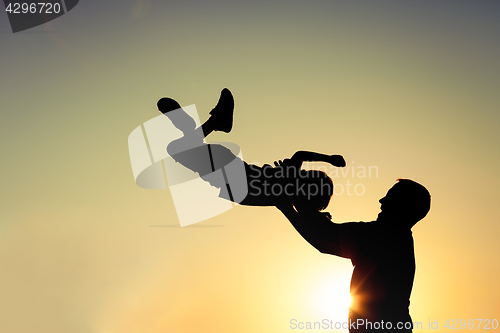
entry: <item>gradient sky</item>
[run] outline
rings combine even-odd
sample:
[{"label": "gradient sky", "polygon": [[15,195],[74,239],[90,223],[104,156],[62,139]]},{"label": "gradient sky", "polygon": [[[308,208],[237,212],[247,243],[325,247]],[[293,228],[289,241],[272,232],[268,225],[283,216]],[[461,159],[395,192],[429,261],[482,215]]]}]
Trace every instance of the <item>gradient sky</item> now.
[{"label": "gradient sky", "polygon": [[335,195],[328,208],[336,222],[375,220],[381,199],[399,176],[425,184],[434,198],[430,214],[413,228],[417,268],[410,309],[413,320],[423,322],[426,332],[429,320],[443,325],[447,319],[500,319],[499,209],[500,77],[500,1],[214,1],[82,0],[71,12],[44,25],[12,35],[3,6],[0,15],[1,196],[0,201],[0,331],[11,333],[128,333],[291,332],[289,320],[314,321],[325,319],[346,320],[334,303],[346,295],[352,267],[348,260],[320,254],[301,238],[276,208],[238,207],[194,226],[180,229],[169,190],[145,190],[134,185],[126,138],[135,127],[158,115],[155,102],[164,95],[177,99],[181,105],[196,104],[201,121],[206,120],[223,87],[229,87],[235,96],[235,123],[231,134],[215,133],[209,140],[235,142],[241,147],[245,160],[259,164],[289,157],[298,149],[345,155],[349,167],[376,166],[379,174],[366,179],[351,175],[335,177],[336,184],[363,184],[364,195]]}]

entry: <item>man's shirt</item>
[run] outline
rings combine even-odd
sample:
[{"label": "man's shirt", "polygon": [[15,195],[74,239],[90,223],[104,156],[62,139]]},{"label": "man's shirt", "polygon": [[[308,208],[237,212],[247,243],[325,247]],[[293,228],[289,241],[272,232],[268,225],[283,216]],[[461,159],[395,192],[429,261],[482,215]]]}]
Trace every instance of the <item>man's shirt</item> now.
[{"label": "man's shirt", "polygon": [[[358,319],[379,323],[383,320],[386,325],[382,326],[387,329],[387,322],[390,320],[393,330],[397,328],[398,322],[404,323],[411,322],[408,307],[414,278],[415,266],[413,239],[411,229],[407,227],[402,227],[380,220],[372,222],[353,222],[337,224],[333,223],[321,232],[323,240],[337,244],[332,254],[351,259],[354,268],[352,276],[350,290],[353,301],[348,315],[352,322]],[[369,332],[371,327],[351,327],[351,332]],[[373,333],[384,331],[381,326],[379,329],[373,329]]]}]

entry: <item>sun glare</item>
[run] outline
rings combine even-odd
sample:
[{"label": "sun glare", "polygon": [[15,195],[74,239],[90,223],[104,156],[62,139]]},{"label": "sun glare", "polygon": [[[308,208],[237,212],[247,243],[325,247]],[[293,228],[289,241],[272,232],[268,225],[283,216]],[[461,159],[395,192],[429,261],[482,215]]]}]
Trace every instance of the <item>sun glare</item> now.
[{"label": "sun glare", "polygon": [[315,317],[319,319],[329,319],[335,321],[342,322],[347,321],[349,307],[351,304],[351,297],[349,293],[350,277],[351,272],[339,272],[335,274],[327,274],[318,281],[317,282],[312,293],[312,304]]}]

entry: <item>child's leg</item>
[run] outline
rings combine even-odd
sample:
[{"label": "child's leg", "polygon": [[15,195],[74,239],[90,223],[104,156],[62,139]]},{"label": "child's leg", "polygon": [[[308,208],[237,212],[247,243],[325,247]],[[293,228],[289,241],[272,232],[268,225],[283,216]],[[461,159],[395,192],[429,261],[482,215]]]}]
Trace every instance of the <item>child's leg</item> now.
[{"label": "child's leg", "polygon": [[278,204],[280,199],[283,195],[283,191],[284,184],[281,183],[285,181],[275,175],[278,170],[267,164],[262,167],[245,163],[246,178],[248,191],[247,195],[243,201],[239,203],[240,205],[255,206],[274,206]]},{"label": "child's leg", "polygon": [[[210,112],[210,117],[204,124],[195,130],[203,138],[207,137],[212,131],[222,131],[228,133],[231,131],[233,122],[234,100],[230,91],[225,87],[221,92],[221,93],[218,103]],[[158,110],[169,118],[176,127],[185,133],[194,129],[194,120],[184,112],[179,112],[175,115],[169,112],[179,109],[182,109],[178,102],[170,98],[163,97],[157,102]]]},{"label": "child's leg", "polygon": [[208,136],[211,133],[216,130],[217,126],[216,122],[212,116],[208,118],[208,120],[199,127],[196,130],[197,133],[204,138]]},{"label": "child's leg", "polygon": [[216,131],[220,131],[228,133],[231,131],[233,123],[234,100],[230,91],[225,87],[221,92],[219,100],[216,106],[210,112],[210,117],[203,125],[196,129],[199,135],[203,137],[207,137],[211,132]]}]

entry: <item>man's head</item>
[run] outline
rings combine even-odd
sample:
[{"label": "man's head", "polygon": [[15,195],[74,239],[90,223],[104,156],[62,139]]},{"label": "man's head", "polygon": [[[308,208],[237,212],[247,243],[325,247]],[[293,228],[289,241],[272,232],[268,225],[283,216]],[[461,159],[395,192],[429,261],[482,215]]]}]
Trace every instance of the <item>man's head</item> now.
[{"label": "man's head", "polygon": [[404,223],[411,227],[427,215],[427,214],[430,209],[431,198],[430,194],[426,188],[417,182],[407,179],[398,179],[398,182],[387,192],[386,196],[380,199],[381,207],[381,213],[379,214],[379,218],[387,220],[395,221],[399,223]]}]

